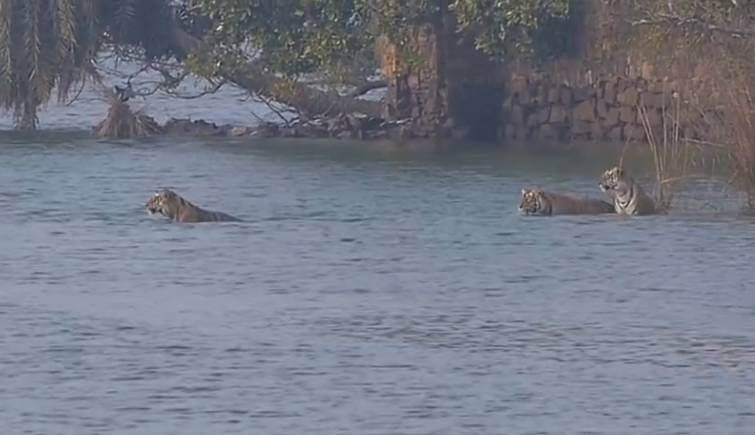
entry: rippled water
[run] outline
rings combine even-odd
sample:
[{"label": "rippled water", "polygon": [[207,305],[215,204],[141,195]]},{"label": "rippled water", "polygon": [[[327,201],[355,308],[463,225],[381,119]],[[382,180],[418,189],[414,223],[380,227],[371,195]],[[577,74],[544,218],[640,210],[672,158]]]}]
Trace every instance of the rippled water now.
[{"label": "rippled water", "polygon": [[[148,142],[100,142],[75,135],[22,137],[6,134],[0,138],[0,416],[4,434],[252,434],[648,434],[653,433],[750,434],[755,426],[755,221],[734,212],[697,211],[630,219],[615,216],[528,218],[515,213],[521,186],[532,183],[599,196],[594,178],[609,161],[560,156],[518,157],[490,150],[433,152],[369,146],[163,140]],[[201,206],[239,216],[244,223],[180,225],[149,218],[142,207],[151,192],[167,185]]]}]

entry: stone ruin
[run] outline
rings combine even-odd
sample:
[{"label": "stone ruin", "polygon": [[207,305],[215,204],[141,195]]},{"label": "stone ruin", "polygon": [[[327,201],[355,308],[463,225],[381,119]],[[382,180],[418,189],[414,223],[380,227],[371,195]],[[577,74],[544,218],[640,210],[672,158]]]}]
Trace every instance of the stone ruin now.
[{"label": "stone ruin", "polygon": [[[674,121],[677,93],[668,82],[636,78],[616,77],[597,81],[591,85],[576,87],[563,83],[555,83],[547,78],[534,79],[530,76],[521,75],[512,77],[507,86],[507,91],[503,102],[499,138],[503,142],[515,142],[525,140],[556,141],[579,141],[592,140],[615,141],[645,141],[645,133],[640,110],[644,109],[649,123],[654,131],[661,131],[664,125],[670,129]],[[682,125],[688,135],[697,136],[694,125]]]}]

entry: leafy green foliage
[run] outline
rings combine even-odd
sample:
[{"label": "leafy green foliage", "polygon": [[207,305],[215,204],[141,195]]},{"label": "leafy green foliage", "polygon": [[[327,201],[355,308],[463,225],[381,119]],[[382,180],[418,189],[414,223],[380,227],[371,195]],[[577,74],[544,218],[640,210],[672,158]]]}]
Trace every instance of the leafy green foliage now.
[{"label": "leafy green foliage", "polygon": [[529,33],[553,17],[566,17],[569,10],[569,0],[301,0],[195,0],[201,9],[214,23],[212,34],[218,47],[238,47],[248,44],[262,51],[267,65],[274,71],[289,75],[293,75],[331,68],[352,61],[355,57],[373,57],[376,38],[382,34],[401,47],[407,46],[418,26],[431,22],[433,17],[450,10],[456,14],[459,30],[475,36],[479,50],[500,57],[512,43],[525,47],[530,45]]},{"label": "leafy green foliage", "polygon": [[569,0],[457,0],[452,3],[461,29],[476,35],[476,44],[479,49],[496,57],[502,57],[510,47],[514,47],[523,51],[529,51],[532,47],[532,35],[546,24],[555,25],[568,17],[570,4]]},{"label": "leafy green foliage", "polygon": [[269,68],[289,75],[310,72],[324,65],[344,62],[368,48],[371,43],[370,36],[364,32],[366,26],[358,0],[197,0],[202,9],[215,25],[212,34],[216,48],[245,47],[248,43],[252,48],[260,49]]}]

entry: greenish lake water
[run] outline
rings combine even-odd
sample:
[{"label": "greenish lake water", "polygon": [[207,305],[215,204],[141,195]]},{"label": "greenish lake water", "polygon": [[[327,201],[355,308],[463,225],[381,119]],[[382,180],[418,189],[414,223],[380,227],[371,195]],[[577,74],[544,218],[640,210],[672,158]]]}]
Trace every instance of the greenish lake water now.
[{"label": "greenish lake water", "polygon": [[[720,198],[716,185],[694,184],[671,215],[625,219],[614,215],[536,218],[517,215],[520,188],[534,183],[558,191],[600,197],[596,178],[612,162],[610,153],[515,154],[489,148],[430,150],[360,144],[221,141],[170,139],[137,142],[97,141],[78,133],[50,132],[34,136],[0,134],[0,416],[4,434],[469,434],[749,434],[755,426],[755,219],[738,214],[736,205],[709,206],[708,197]],[[179,225],[147,217],[143,203],[159,187],[171,187],[196,204],[243,218],[244,223]]]}]

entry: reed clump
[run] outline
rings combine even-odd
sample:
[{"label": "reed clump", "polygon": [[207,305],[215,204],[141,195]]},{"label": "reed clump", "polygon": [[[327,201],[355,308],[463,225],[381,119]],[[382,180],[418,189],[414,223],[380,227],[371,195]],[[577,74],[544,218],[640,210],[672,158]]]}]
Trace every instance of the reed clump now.
[{"label": "reed clump", "polygon": [[698,145],[685,136],[682,127],[682,104],[675,91],[670,97],[671,104],[661,109],[660,123],[653,124],[652,120],[657,118],[651,117],[646,106],[642,103],[638,107],[638,118],[644,130],[645,136],[652,156],[655,179],[655,187],[653,197],[657,211],[666,212],[671,209],[675,194],[682,188],[685,181],[692,176],[692,170],[697,158]]}]

